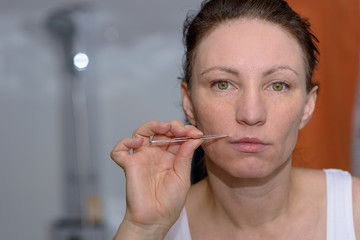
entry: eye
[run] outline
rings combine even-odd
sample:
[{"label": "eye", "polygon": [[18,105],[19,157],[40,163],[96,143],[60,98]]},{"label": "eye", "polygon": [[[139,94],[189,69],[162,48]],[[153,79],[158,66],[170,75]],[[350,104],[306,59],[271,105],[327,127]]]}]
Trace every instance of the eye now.
[{"label": "eye", "polygon": [[289,88],[290,87],[289,84],[288,84],[284,82],[275,82],[271,84],[272,91],[273,90],[279,92],[283,91]]},{"label": "eye", "polygon": [[220,81],[216,81],[214,84],[216,87],[217,88],[220,90],[225,90],[231,87],[232,85],[227,81],[222,80]]}]

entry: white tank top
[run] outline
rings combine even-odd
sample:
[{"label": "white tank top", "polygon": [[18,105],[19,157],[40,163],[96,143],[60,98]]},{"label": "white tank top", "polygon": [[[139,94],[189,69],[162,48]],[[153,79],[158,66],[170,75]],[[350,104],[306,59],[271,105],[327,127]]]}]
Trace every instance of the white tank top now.
[{"label": "white tank top", "polygon": [[[351,175],[347,172],[335,169],[327,169],[323,171],[326,173],[327,193],[327,240],[356,240],[355,236],[352,205],[352,182]],[[191,238],[187,216],[185,208],[184,207],[177,221],[169,231],[164,240],[191,240]]]},{"label": "white tank top", "polygon": [[341,170],[333,169],[324,170],[326,174],[327,190],[327,240],[356,240],[355,236],[353,216],[352,197],[352,182],[351,175],[347,172]]}]

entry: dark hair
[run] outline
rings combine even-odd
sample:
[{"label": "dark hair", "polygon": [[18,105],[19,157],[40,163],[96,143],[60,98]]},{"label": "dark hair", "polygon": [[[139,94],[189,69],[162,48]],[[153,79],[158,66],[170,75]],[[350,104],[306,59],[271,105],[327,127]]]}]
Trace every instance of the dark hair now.
[{"label": "dark hair", "polygon": [[317,64],[319,52],[317,46],[318,40],[313,34],[310,28],[310,25],[307,19],[302,19],[297,13],[293,11],[285,1],[281,0],[207,0],[203,1],[199,12],[194,14],[189,13],[184,24],[183,37],[185,48],[185,53],[183,65],[183,80],[187,82],[189,87],[191,87],[191,82],[192,68],[196,50],[201,41],[214,29],[221,24],[233,20],[243,18],[264,20],[281,26],[289,32],[298,42],[303,50],[306,69],[306,88],[308,92],[319,84],[313,82],[312,78],[314,69]]}]

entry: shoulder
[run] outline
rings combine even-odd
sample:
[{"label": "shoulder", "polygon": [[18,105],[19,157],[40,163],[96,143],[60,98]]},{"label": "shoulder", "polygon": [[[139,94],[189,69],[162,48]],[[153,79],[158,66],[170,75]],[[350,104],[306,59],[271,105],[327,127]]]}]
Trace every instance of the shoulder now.
[{"label": "shoulder", "polygon": [[323,170],[313,169],[302,168],[294,167],[292,170],[292,180],[297,191],[304,200],[306,200],[306,203],[312,202],[316,202],[320,205],[317,206],[322,209],[326,203],[326,175]]},{"label": "shoulder", "polygon": [[324,171],[322,170],[317,169],[313,169],[297,167],[293,167],[293,172],[298,175],[302,177],[306,176],[311,178],[319,180],[324,179],[325,175]]},{"label": "shoulder", "polygon": [[359,239],[360,239],[360,178],[354,177],[352,177],[352,189],[353,207],[353,211],[354,223],[356,238]]},{"label": "shoulder", "polygon": [[323,170],[313,169],[302,168],[294,167],[293,170],[293,174],[292,174],[297,181],[300,182],[302,186],[309,190],[315,190],[315,191],[320,193],[320,192],[324,193],[325,190],[326,192],[326,175],[324,171]]},{"label": "shoulder", "polygon": [[205,179],[204,179],[193,185],[191,187],[188,193],[185,206],[189,213],[195,212],[197,210],[203,205],[204,200],[206,193],[207,182],[205,177]]},{"label": "shoulder", "polygon": [[326,206],[327,202],[326,181],[326,177],[325,172],[321,170],[301,168],[293,168],[292,179],[291,181],[294,183],[294,195],[297,200],[297,210],[301,213],[307,213],[310,211],[314,218],[318,219],[317,221],[321,226],[326,225]]},{"label": "shoulder", "polygon": [[201,231],[208,226],[207,223],[209,222],[208,199],[209,201],[208,194],[208,190],[207,192],[208,184],[207,179],[205,178],[199,182],[194,185],[192,185],[188,194],[185,205],[188,219],[188,223],[190,230],[191,234],[196,236],[199,231]]}]

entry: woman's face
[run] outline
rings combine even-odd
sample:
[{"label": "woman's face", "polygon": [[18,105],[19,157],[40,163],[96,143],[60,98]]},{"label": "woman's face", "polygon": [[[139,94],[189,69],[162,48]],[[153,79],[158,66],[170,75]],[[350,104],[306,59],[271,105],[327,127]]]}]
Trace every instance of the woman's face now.
[{"label": "woman's face", "polygon": [[291,159],[291,155],[296,143],[298,131],[305,125],[312,115],[316,99],[316,90],[306,93],[305,80],[305,67],[302,50],[296,40],[285,30],[277,25],[259,20],[249,20],[243,19],[225,23],[215,28],[209,35],[204,38],[198,47],[194,60],[191,90],[187,88],[186,83],[182,84],[183,104],[184,110],[190,122],[195,125],[206,134],[228,134],[227,138],[206,142],[203,145],[207,158],[208,166],[215,166],[235,177],[251,178],[256,177],[264,177],[274,171],[287,161]]}]

